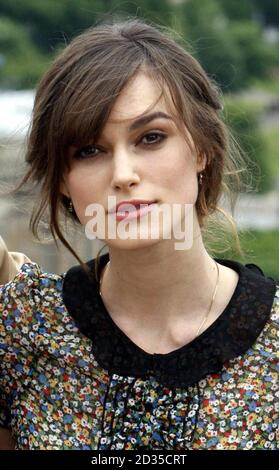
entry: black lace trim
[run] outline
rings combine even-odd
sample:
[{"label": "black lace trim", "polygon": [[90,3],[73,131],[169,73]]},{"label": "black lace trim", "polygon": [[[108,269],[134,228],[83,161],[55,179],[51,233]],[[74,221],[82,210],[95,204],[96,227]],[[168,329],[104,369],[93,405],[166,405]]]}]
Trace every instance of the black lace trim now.
[{"label": "black lace trim", "polygon": [[[166,354],[149,354],[136,345],[113,321],[106,309],[99,294],[99,284],[93,275],[90,278],[80,266],[75,266],[66,273],[63,286],[63,299],[68,311],[74,319],[77,326],[83,334],[92,340],[92,351],[96,360],[102,368],[106,369],[109,374],[146,378],[153,376],[162,385],[172,387],[186,387],[194,384],[208,374],[217,373],[227,361],[245,353],[255,342],[269,318],[276,290],[276,283],[272,278],[266,277],[260,268],[253,264],[243,265],[236,261],[216,259],[216,261],[237,271],[239,275],[239,280],[231,299],[224,311],[212,325],[196,339],[180,348]],[[100,256],[99,275],[101,270],[109,260],[109,254]],[[91,260],[87,264],[93,274],[95,260]]]}]

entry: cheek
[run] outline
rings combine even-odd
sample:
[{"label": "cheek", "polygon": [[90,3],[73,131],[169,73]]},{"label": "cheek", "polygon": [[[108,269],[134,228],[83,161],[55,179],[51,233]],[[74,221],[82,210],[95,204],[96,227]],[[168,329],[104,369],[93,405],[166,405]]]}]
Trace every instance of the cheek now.
[{"label": "cheek", "polygon": [[71,197],[74,203],[75,211],[81,223],[82,224],[86,223],[85,210],[88,205],[94,203],[98,202],[98,195],[100,195],[101,189],[97,184],[98,178],[92,178],[92,172],[84,169],[79,169],[81,170],[71,171],[69,174],[67,180],[68,184],[68,188]]},{"label": "cheek", "polygon": [[[188,147],[182,145],[172,150],[171,154],[166,155],[166,158],[162,161],[167,162],[160,167],[160,174],[156,171],[158,184],[163,190],[167,190],[175,194],[175,198],[179,200],[179,202],[191,203],[195,203],[197,195],[197,179],[195,159]],[[171,166],[170,163],[170,157],[171,159]]]},{"label": "cheek", "polygon": [[72,198],[75,202],[76,203],[80,200],[86,198],[90,188],[88,175],[81,171],[77,172],[74,172],[70,174],[68,179],[69,185],[69,190],[71,194]]}]

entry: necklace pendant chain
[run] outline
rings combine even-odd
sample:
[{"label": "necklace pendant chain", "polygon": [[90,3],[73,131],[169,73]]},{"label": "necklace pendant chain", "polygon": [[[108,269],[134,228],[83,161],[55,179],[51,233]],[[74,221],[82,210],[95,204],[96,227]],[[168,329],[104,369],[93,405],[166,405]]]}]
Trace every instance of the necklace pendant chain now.
[{"label": "necklace pendant chain", "polygon": [[201,330],[205,324],[208,318],[212,308],[213,303],[215,299],[216,294],[218,285],[219,283],[219,268],[218,264],[214,259],[217,269],[217,279],[213,295],[209,308],[198,329],[195,335],[195,337],[196,339],[199,335]]},{"label": "necklace pendant chain", "polygon": [[104,276],[105,272],[107,269],[110,263],[110,262],[109,260],[105,267],[103,271],[100,279],[99,288],[99,295],[102,297],[101,289],[102,283]]},{"label": "necklace pendant chain", "polygon": [[[199,336],[200,332],[208,319],[216,295],[217,289],[219,282],[219,268],[218,264],[214,259],[217,269],[217,279],[213,295],[209,308],[202,321],[195,335],[195,339],[196,338]],[[110,261],[109,260],[105,267],[101,276],[99,286],[99,293],[102,298],[101,288],[104,275],[110,263]]]}]

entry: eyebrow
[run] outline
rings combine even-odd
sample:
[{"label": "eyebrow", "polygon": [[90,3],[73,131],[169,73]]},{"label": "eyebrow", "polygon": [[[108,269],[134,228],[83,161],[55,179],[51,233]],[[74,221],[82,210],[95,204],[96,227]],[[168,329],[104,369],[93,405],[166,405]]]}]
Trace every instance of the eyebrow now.
[{"label": "eyebrow", "polygon": [[173,118],[169,115],[163,112],[159,111],[157,112],[155,112],[148,115],[143,116],[137,119],[130,125],[129,130],[130,131],[136,130],[137,129],[143,126],[156,119],[161,118],[167,119],[169,120],[173,120]]}]

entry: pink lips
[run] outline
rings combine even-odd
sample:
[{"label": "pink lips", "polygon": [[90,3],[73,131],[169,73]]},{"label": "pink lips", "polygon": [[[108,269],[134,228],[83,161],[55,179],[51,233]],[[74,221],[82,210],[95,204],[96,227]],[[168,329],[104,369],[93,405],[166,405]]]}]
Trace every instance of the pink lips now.
[{"label": "pink lips", "polygon": [[117,212],[114,210],[110,211],[109,214],[114,215],[117,221],[125,220],[129,220],[141,217],[151,211],[157,204],[156,202],[152,201],[152,202],[140,200],[135,200],[131,201],[123,201],[116,206]]},{"label": "pink lips", "polygon": [[131,210],[131,206],[137,206],[145,204],[151,204],[157,201],[144,200],[140,199],[133,199],[131,200],[124,200],[120,202],[108,212],[110,213],[114,213],[119,211],[120,210],[124,210],[124,208],[120,206],[128,205],[130,206],[126,209],[129,210]]},{"label": "pink lips", "polygon": [[137,218],[142,216],[153,210],[152,209],[156,206],[156,203],[152,203],[148,205],[141,205],[143,206],[135,210],[127,212],[124,214],[121,212],[116,213],[116,220],[119,221],[125,219],[125,220],[129,220]]}]

